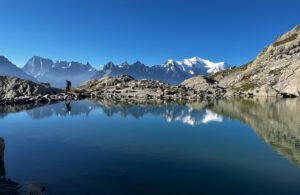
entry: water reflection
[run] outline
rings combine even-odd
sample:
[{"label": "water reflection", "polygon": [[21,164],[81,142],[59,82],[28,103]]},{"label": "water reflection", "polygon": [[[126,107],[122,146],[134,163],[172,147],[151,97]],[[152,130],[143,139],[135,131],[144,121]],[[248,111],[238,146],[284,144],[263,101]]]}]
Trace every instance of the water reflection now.
[{"label": "water reflection", "polygon": [[273,150],[282,155],[300,167],[300,117],[298,113],[300,108],[300,99],[266,99],[260,98],[258,99],[239,99],[222,101],[210,103],[204,102],[182,105],[139,105],[117,104],[114,102],[105,101],[91,102],[87,101],[69,102],[64,102],[56,104],[39,107],[38,105],[6,106],[0,107],[0,117],[3,118],[12,112],[18,112],[24,110],[32,119],[40,119],[52,116],[63,116],[88,115],[94,111],[103,113],[110,117],[116,115],[124,117],[129,117],[140,118],[150,114],[161,117],[167,122],[180,122],[186,125],[194,126],[214,122],[222,122],[224,117],[239,120],[251,127],[262,140],[272,147]]},{"label": "water reflection", "polygon": [[84,114],[85,115],[89,115],[93,111],[99,110],[106,115],[110,117],[117,115],[124,117],[129,117],[140,118],[148,114],[161,116],[168,122],[173,122],[178,121],[188,125],[194,126],[211,122],[222,122],[223,120],[221,115],[214,112],[205,108],[207,105],[207,103],[202,103],[189,105],[178,105],[174,104],[172,105],[168,104],[164,105],[139,105],[117,104],[109,102],[101,101],[94,102],[84,101],[80,101],[74,102],[68,101],[66,102],[44,106],[28,105],[1,107],[0,108],[0,116],[1,114],[3,119],[8,113],[13,112],[19,112],[25,110],[30,117],[34,119],[40,119],[49,117],[54,116],[66,116],[70,115],[72,116]]},{"label": "water reflection", "polygon": [[258,99],[247,99],[233,100],[221,101],[209,106],[208,108],[222,115],[233,119],[237,119],[250,126],[256,133],[261,138],[268,144],[278,153],[289,159],[292,162],[300,166],[300,117],[299,113],[300,107],[300,99],[280,99],[260,98]]}]

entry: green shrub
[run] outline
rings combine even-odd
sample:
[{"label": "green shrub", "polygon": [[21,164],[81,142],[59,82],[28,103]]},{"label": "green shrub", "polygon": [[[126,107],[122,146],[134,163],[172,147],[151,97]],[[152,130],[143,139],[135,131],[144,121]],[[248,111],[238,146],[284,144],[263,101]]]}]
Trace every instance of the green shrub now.
[{"label": "green shrub", "polygon": [[236,90],[243,91],[253,90],[254,88],[260,86],[258,84],[252,83],[245,83],[246,84],[242,84],[240,87],[236,88]]},{"label": "green shrub", "polygon": [[280,75],[283,68],[279,68],[272,70],[268,73],[270,76],[273,75],[275,76]]},{"label": "green shrub", "polygon": [[294,40],[298,37],[298,34],[294,33],[293,34],[286,38],[280,41],[278,41],[274,43],[273,44],[274,47],[276,47],[283,44],[290,42]]}]

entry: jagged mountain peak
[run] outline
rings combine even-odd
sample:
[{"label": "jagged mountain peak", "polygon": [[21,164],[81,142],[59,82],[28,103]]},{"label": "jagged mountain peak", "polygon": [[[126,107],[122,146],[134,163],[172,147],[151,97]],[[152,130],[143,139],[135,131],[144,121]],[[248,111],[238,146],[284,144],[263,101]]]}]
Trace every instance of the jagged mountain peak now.
[{"label": "jagged mountain peak", "polygon": [[104,70],[110,69],[116,66],[112,61],[107,62],[103,67],[103,71]]},{"label": "jagged mountain peak", "polygon": [[76,86],[87,80],[91,79],[94,75],[97,70],[88,63],[90,62],[84,63],[72,61],[59,60],[55,62],[49,59],[37,56],[33,56],[24,66],[23,69],[26,73],[36,78],[41,82],[48,82],[57,87],[64,87],[66,79],[72,81],[73,86]]},{"label": "jagged mountain peak", "polygon": [[186,58],[180,61],[177,61],[172,59],[168,59],[162,66],[169,68],[171,68],[171,66],[174,70],[174,66],[175,66],[185,72],[186,72],[191,75],[206,75],[230,68],[231,66],[225,63],[226,62],[221,62],[215,63],[209,60],[204,59],[199,57],[193,57],[189,58]]},{"label": "jagged mountain peak", "polygon": [[125,61],[118,66],[120,67],[128,67],[129,65],[130,64],[126,61]]},{"label": "jagged mountain peak", "polygon": [[181,61],[177,61],[172,59],[169,59],[163,64],[151,66],[147,66],[139,60],[131,64],[126,61],[117,65],[111,61],[103,66],[102,70],[97,70],[91,66],[89,62],[85,63],[79,63],[81,62],[60,60],[55,62],[47,58],[36,56],[32,56],[22,69],[29,75],[35,77],[41,82],[48,82],[57,87],[63,87],[65,84],[65,79],[74,80],[73,84],[75,86],[87,80],[94,78],[98,79],[104,76],[116,76],[124,74],[131,75],[138,79],[146,78],[160,80],[167,83],[176,84],[194,75],[204,75],[224,69],[225,63],[215,63],[198,57],[186,58]]}]

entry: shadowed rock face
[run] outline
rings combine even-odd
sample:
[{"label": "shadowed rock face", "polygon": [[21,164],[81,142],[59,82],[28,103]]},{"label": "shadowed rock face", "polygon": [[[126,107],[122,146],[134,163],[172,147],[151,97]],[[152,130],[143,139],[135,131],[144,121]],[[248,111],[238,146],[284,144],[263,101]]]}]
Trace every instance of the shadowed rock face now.
[{"label": "shadowed rock face", "polygon": [[212,106],[208,107],[215,112],[228,117],[239,120],[251,126],[258,135],[278,153],[284,156],[297,165],[300,166],[300,118],[299,114],[300,106],[300,100],[298,99],[265,99],[260,98],[258,99],[250,99],[230,100],[220,101]]},{"label": "shadowed rock face", "polygon": [[45,84],[40,84],[25,80],[14,77],[0,76],[0,97],[1,99],[5,99],[14,98],[22,96],[46,95],[49,95],[59,93],[63,91]]}]

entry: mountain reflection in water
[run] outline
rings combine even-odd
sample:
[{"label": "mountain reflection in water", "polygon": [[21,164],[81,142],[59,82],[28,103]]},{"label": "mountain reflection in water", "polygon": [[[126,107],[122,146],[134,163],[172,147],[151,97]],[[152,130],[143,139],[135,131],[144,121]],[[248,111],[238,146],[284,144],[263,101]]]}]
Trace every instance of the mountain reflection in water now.
[{"label": "mountain reflection in water", "polygon": [[146,105],[130,105],[107,101],[75,101],[41,106],[37,105],[5,106],[0,107],[0,126],[1,136],[6,142],[5,163],[5,169],[0,167],[0,171],[5,178],[12,178],[15,182],[30,181],[38,181],[45,185],[47,194],[187,194],[299,194],[300,140],[300,128],[298,111],[300,107],[299,99],[261,99],[238,99],[213,102],[202,102],[182,105],[174,104]]},{"label": "mountain reflection in water", "polygon": [[295,99],[256,98],[258,99],[237,99],[214,102],[203,102],[191,104],[181,105],[135,105],[117,104],[113,102],[105,101],[89,102],[91,101],[63,102],[56,104],[43,106],[33,105],[9,106],[0,106],[0,118],[6,117],[9,113],[18,112],[25,110],[28,115],[34,119],[40,119],[52,116],[62,116],[88,115],[93,111],[98,110],[108,116],[118,115],[124,117],[129,117],[140,118],[148,114],[159,116],[163,118],[166,122],[180,122],[184,124],[193,126],[213,122],[222,122],[224,117],[240,121],[250,126],[261,139],[266,143],[271,146],[274,151],[285,157],[298,166],[300,166],[300,117],[299,113],[300,107],[300,99]]}]

